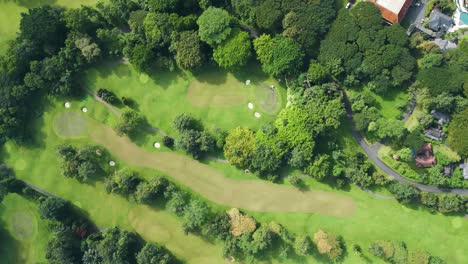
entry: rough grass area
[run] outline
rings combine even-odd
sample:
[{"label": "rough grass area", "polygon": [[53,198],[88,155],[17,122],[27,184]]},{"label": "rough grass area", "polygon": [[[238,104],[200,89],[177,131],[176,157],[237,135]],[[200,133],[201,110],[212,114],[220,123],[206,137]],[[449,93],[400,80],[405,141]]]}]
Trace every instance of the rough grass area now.
[{"label": "rough grass area", "polygon": [[[55,153],[55,146],[69,141],[77,144],[88,143],[87,139],[63,140],[56,136],[53,130],[53,117],[64,110],[62,101],[55,106],[49,109],[43,116],[43,126],[37,129],[38,145],[21,147],[8,142],[5,152],[6,162],[16,168],[16,164],[22,164],[24,170],[18,170],[18,177],[75,203],[88,213],[91,219],[100,227],[108,227],[116,225],[127,230],[135,230],[148,240],[162,243],[184,260],[196,260],[188,263],[200,263],[199,258],[203,257],[202,263],[223,263],[220,244],[212,244],[204,240],[184,235],[182,231],[182,220],[164,210],[153,210],[128,201],[116,195],[107,194],[102,183],[81,184],[74,180],[60,175],[60,163]],[[292,232],[311,235],[320,228],[343,236],[349,252],[342,263],[362,263],[362,259],[351,253],[353,244],[357,244],[366,249],[374,240],[381,239],[400,240],[405,241],[410,249],[421,248],[443,258],[449,263],[468,263],[468,256],[463,249],[468,232],[468,222],[464,217],[433,214],[419,207],[409,208],[391,200],[383,200],[364,192],[353,186],[343,190],[336,189],[326,184],[317,182],[312,179],[305,179],[305,183],[310,189],[336,193],[354,199],[357,209],[353,216],[346,218],[320,214],[300,213],[272,213],[248,212],[263,222],[275,221],[283,225]],[[358,150],[357,146],[349,132],[349,127],[343,126],[341,136],[346,148]],[[88,114],[97,113],[102,117],[105,112],[100,104],[94,105],[85,99],[90,110]],[[146,169],[141,171],[147,179],[153,177],[154,170]],[[316,259],[309,258],[299,261],[303,263],[317,263]],[[377,259],[366,254],[370,263],[381,263]],[[122,160],[116,159],[119,167],[127,166]],[[227,165],[219,165],[220,170],[230,171]],[[211,203],[219,211],[227,208]],[[298,260],[289,260],[284,263],[298,263]],[[80,105],[75,101],[71,105]],[[321,263],[327,263],[324,259]]]},{"label": "rough grass area", "polygon": [[88,131],[88,126],[83,114],[73,111],[68,111],[59,114],[56,118],[55,121],[54,129],[57,135],[63,138],[78,138],[86,135],[87,129]]},{"label": "rough grass area", "polygon": [[223,205],[242,208],[254,211],[295,212],[302,212],[328,214],[342,217],[353,216],[356,206],[351,198],[330,192],[312,191],[299,192],[296,188],[280,186],[269,182],[256,180],[234,180],[224,176],[221,172],[209,166],[177,153],[167,152],[150,153],[138,147],[127,138],[118,136],[112,129],[107,126],[90,121],[92,127],[89,138],[96,143],[103,146],[119,159],[131,165],[155,169],[166,174],[187,186],[207,199]]},{"label": "rough grass area", "polygon": [[405,127],[410,131],[412,131],[419,125],[418,116],[423,113],[423,112],[420,106],[416,106],[413,112],[406,121],[405,123]]},{"label": "rough grass area", "polygon": [[[269,121],[273,121],[277,113],[282,107],[286,89],[279,87],[276,81],[258,73],[260,67],[256,65],[251,65],[243,72],[232,74],[219,69],[206,68],[201,74],[195,76],[189,73],[159,71],[149,76],[151,78],[143,77],[129,65],[108,63],[88,71],[85,77],[86,83],[89,88],[95,91],[100,88],[105,88],[115,93],[119,98],[123,96],[132,99],[137,103],[132,107],[144,114],[151,125],[159,128],[171,135],[177,134],[172,125],[173,118],[182,113],[188,113],[200,119],[207,128],[220,128],[229,130],[238,126],[245,126],[255,129]],[[277,87],[272,94],[255,92],[265,84]],[[263,116],[258,119],[253,116],[255,111],[260,112]],[[251,102],[255,105],[253,110],[247,108],[247,102]],[[252,80],[250,85],[244,84],[247,79]],[[271,101],[272,96],[276,99]]]},{"label": "rough grass area", "polygon": [[9,194],[3,201],[0,207],[0,220],[3,228],[0,232],[0,238],[2,242],[2,246],[0,250],[0,263],[37,263],[45,261],[45,249],[50,238],[46,222],[40,219],[37,209],[37,204],[22,197],[16,194]]},{"label": "rough grass area", "polygon": [[408,97],[407,93],[401,89],[390,89],[382,96],[374,93],[374,97],[378,103],[377,107],[384,118],[391,119],[397,119],[401,116],[402,112],[398,107],[401,105],[405,105],[407,101]]}]

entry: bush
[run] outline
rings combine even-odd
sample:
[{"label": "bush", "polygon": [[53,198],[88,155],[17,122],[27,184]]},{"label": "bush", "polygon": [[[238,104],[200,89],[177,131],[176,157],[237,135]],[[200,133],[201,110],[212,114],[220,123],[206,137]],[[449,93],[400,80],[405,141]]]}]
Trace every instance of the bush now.
[{"label": "bush", "polygon": [[320,254],[324,254],[326,255],[334,262],[338,261],[342,256],[344,251],[343,246],[340,240],[334,234],[328,233],[322,230],[320,230],[314,234],[314,241],[317,247],[317,249]]},{"label": "bush", "polygon": [[198,120],[187,114],[183,113],[175,117],[173,124],[174,128],[180,132],[181,133],[190,130],[200,131],[201,127]]},{"label": "bush", "polygon": [[164,146],[169,147],[167,148],[172,148],[174,145],[174,140],[173,138],[168,136],[164,136],[162,141]]},{"label": "bush", "polygon": [[39,212],[42,218],[49,219],[58,220],[56,221],[61,221],[65,220],[68,216],[69,212],[69,206],[68,202],[62,199],[53,197],[49,197],[40,203],[39,208]]},{"label": "bush", "polygon": [[136,111],[128,110],[123,113],[120,120],[119,124],[115,128],[117,133],[121,136],[126,135],[130,137],[136,136],[137,132],[138,134],[139,129],[142,129],[146,122],[144,117]]},{"label": "bush", "polygon": [[391,184],[388,189],[395,197],[400,203],[408,204],[411,203],[418,201],[419,196],[419,192],[416,188],[411,185],[407,184],[402,184],[398,182],[394,182],[396,183]]},{"label": "bush", "polygon": [[118,103],[119,103],[119,101],[115,94],[112,92],[103,88],[100,88],[97,92],[97,96],[106,102],[110,104],[114,105]]}]

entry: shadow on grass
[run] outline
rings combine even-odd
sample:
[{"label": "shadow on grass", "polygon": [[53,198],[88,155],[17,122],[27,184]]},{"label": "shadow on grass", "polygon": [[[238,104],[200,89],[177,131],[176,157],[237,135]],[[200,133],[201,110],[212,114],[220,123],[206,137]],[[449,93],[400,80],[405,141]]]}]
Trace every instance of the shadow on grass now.
[{"label": "shadow on grass", "polygon": [[[2,263],[21,263],[21,257],[20,259],[21,251],[21,247],[19,242],[10,234],[6,228],[7,224],[4,221],[0,220],[0,241],[2,241],[2,247],[0,247],[0,258],[2,261]],[[3,215],[5,209],[4,205],[0,204],[0,215]]]},{"label": "shadow on grass", "polygon": [[221,85],[227,82],[227,76],[228,72],[227,71],[216,66],[210,65],[206,66],[201,70],[195,74],[194,75],[195,79],[200,82],[203,83],[207,83],[213,85]]}]

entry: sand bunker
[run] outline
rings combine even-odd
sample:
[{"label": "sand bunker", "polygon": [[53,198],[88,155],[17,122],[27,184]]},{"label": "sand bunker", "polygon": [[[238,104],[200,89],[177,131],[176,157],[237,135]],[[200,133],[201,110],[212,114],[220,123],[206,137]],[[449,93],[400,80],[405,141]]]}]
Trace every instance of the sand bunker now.
[{"label": "sand bunker", "polygon": [[87,122],[82,115],[78,112],[64,112],[58,116],[55,120],[54,130],[57,135],[63,138],[76,138],[81,137],[86,135],[88,128]]}]

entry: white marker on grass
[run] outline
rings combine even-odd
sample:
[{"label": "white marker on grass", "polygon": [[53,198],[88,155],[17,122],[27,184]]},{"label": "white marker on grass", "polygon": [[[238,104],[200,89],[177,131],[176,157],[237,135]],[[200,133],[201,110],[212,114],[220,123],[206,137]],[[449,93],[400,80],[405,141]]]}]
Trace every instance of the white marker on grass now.
[{"label": "white marker on grass", "polygon": [[252,82],[250,80],[246,80],[245,84],[246,82],[246,85],[248,85]]},{"label": "white marker on grass", "polygon": [[111,161],[110,160],[109,165],[112,167],[116,166],[116,162],[115,161]]},{"label": "white marker on grass", "polygon": [[250,109],[253,109],[254,107],[253,103],[249,102],[248,105],[249,110]]},{"label": "white marker on grass", "polygon": [[71,107],[71,103],[69,102],[65,102],[64,106],[66,107],[64,108],[70,108]]},{"label": "white marker on grass", "polygon": [[261,116],[261,114],[257,112],[255,112],[254,115],[256,118],[260,118]]},{"label": "white marker on grass", "polygon": [[160,143],[158,142],[156,142],[152,145],[156,148],[159,149],[160,147]]},{"label": "white marker on grass", "polygon": [[83,113],[85,113],[89,110],[85,107],[81,107],[83,108],[81,109]]}]

